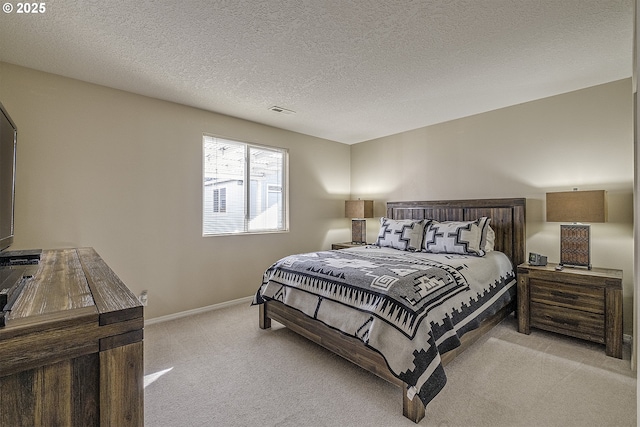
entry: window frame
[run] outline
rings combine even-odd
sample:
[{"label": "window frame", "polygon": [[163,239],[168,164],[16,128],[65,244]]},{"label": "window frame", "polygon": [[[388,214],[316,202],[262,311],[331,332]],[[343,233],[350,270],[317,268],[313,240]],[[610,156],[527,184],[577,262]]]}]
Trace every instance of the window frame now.
[{"label": "window frame", "polygon": [[[271,146],[203,132],[201,141],[202,153],[202,177],[201,181],[202,189],[202,237],[209,237],[237,235],[265,234],[284,233],[289,232],[289,152],[287,148]],[[243,147],[245,152],[244,161],[244,174],[243,179],[246,184],[243,189],[244,212],[243,219],[243,231],[213,232],[205,230],[206,206],[206,151],[205,146],[207,138],[220,139]],[[277,221],[282,222],[282,226],[277,228],[259,229],[250,229],[252,205],[251,200],[251,159],[250,152],[252,148],[280,153],[282,157],[282,166],[281,179],[282,207],[281,218]],[[228,191],[225,197],[225,212],[216,212],[214,202],[210,214],[219,213],[229,213],[228,206]],[[266,184],[267,189],[275,184]],[[218,199],[218,209],[220,205],[220,199]],[[227,189],[223,187],[217,190]]]}]

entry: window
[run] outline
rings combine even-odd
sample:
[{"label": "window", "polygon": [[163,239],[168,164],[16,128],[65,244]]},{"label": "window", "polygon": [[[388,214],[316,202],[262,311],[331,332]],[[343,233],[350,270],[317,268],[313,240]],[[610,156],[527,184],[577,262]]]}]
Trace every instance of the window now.
[{"label": "window", "polygon": [[203,142],[203,235],[213,235],[243,233],[275,232],[288,230],[287,211],[287,187],[288,155],[287,150],[234,141],[204,134]]}]

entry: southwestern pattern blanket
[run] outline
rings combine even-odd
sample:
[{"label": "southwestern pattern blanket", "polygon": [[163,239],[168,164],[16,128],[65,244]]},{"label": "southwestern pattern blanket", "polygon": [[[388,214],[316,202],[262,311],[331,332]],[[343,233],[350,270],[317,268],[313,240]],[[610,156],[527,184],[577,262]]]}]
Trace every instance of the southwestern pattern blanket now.
[{"label": "southwestern pattern blanket", "polygon": [[294,255],[279,260],[265,272],[262,285],[254,298],[254,305],[269,300],[277,300],[349,336],[356,337],[383,356],[393,374],[410,386],[406,393],[411,399],[416,393],[426,406],[446,384],[446,376],[440,362],[440,355],[459,346],[463,334],[478,327],[481,321],[495,313],[515,298],[515,274],[509,258],[499,252],[490,252],[483,257],[399,251],[394,249],[366,246],[368,247]]}]

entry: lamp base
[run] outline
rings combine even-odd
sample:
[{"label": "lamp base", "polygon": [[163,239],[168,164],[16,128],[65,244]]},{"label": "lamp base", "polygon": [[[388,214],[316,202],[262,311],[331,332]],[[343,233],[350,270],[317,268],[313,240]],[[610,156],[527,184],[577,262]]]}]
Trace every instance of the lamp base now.
[{"label": "lamp base", "polygon": [[366,239],[366,219],[352,219],[352,239],[351,244],[360,244],[362,245],[367,244]]},{"label": "lamp base", "polygon": [[590,246],[590,226],[581,224],[574,224],[570,225],[561,225],[560,248],[560,265],[571,267],[586,267],[591,271]]}]

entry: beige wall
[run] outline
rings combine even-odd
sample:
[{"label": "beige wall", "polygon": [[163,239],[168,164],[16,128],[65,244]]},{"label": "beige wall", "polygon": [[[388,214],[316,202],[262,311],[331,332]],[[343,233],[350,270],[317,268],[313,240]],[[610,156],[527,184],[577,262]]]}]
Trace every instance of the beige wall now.
[{"label": "beige wall", "polygon": [[[348,220],[343,218],[344,200],[349,195],[350,167],[350,148],[346,145],[310,137],[225,116],[11,65],[0,62],[0,99],[18,126],[19,136],[18,146],[15,243],[12,249],[92,246],[97,250],[126,284],[137,294],[144,289],[149,290],[149,303],[144,316],[151,318],[250,296],[257,290],[264,270],[278,258],[296,252],[326,249],[335,241],[348,239]],[[202,138],[203,132],[263,144],[288,148],[290,153],[290,233],[215,237],[202,237],[201,224],[202,194],[201,186]]]},{"label": "beige wall", "polygon": [[[632,332],[633,262],[633,123],[631,78],[611,83],[440,124],[354,145],[351,150],[351,196],[375,199],[375,215],[383,216],[385,202],[395,200],[427,200],[506,197],[527,197],[527,251],[546,254],[552,262],[559,262],[559,223],[545,223],[545,193],[551,191],[569,191],[574,187],[584,190],[603,189],[608,191],[609,223],[592,224],[592,261],[595,266],[623,269],[624,273],[624,316],[625,334]],[[375,236],[377,229],[376,220],[368,220],[368,236]]]},{"label": "beige wall", "polygon": [[[572,188],[609,190],[609,223],[592,225],[592,256],[594,265],[624,269],[625,285],[625,334],[631,331],[633,283],[633,157],[631,80],[624,80],[349,146],[285,131],[263,125],[6,64],[0,62],[0,99],[19,127],[18,177],[16,203],[16,239],[13,249],[93,246],[135,293],[148,289],[147,319],[253,295],[259,284],[263,270],[279,257],[296,252],[326,249],[334,242],[349,240],[349,221],[343,218],[343,201],[350,195],[375,199],[375,215],[383,215],[386,200],[424,200],[492,197],[527,197],[527,250],[547,254],[552,262],[559,260],[559,223],[544,223],[544,194],[548,191],[564,191]],[[201,134],[208,133],[290,149],[291,232],[280,234],[213,237],[201,237]],[[377,234],[376,220],[368,220],[369,241]]]}]

